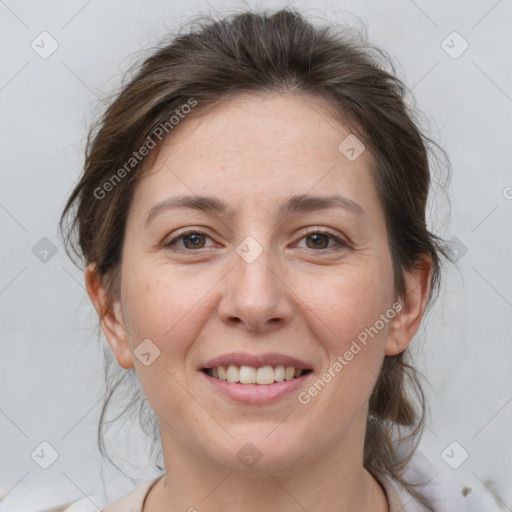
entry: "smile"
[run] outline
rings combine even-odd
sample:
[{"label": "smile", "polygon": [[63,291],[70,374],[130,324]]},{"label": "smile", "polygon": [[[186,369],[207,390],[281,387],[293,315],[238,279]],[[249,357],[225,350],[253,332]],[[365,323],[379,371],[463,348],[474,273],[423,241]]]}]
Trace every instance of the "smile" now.
[{"label": "smile", "polygon": [[292,366],[277,365],[273,366],[268,365],[260,367],[248,366],[244,365],[238,366],[232,364],[228,366],[221,366],[203,369],[204,372],[212,378],[233,383],[247,384],[270,385],[280,382],[293,380],[311,371],[307,369],[299,369]]}]

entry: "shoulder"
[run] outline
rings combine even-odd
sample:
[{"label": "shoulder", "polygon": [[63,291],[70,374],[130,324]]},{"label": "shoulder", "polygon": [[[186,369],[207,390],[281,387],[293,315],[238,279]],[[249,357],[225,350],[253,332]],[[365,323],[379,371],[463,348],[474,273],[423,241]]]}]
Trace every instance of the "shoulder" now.
[{"label": "shoulder", "polygon": [[500,512],[501,510],[493,496],[479,485],[471,484],[463,485],[441,467],[435,467],[424,455],[419,452],[413,456],[404,473],[405,480],[417,484],[415,494],[411,495],[399,482],[385,475],[379,474],[378,478],[385,489],[390,503],[390,512],[427,512],[428,508],[423,505],[419,497],[428,503],[434,512],[452,512],[456,510],[460,512]]},{"label": "shoulder", "polygon": [[[156,478],[146,482],[138,486],[129,493],[111,502],[102,508],[100,512],[141,512],[144,500],[152,487],[161,477],[161,475]],[[48,512],[98,512],[98,506],[86,497],[73,503],[66,508],[61,508],[57,510]]]}]

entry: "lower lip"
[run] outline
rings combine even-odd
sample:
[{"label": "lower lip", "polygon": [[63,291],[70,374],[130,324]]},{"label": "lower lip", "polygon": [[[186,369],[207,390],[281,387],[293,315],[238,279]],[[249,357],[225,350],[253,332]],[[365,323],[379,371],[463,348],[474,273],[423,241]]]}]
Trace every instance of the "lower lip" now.
[{"label": "lower lip", "polygon": [[201,372],[208,381],[214,390],[223,394],[235,401],[242,403],[254,405],[261,405],[273,403],[298,390],[312,374],[312,372],[303,375],[288,381],[277,382],[267,385],[234,383],[211,377],[204,372]]}]

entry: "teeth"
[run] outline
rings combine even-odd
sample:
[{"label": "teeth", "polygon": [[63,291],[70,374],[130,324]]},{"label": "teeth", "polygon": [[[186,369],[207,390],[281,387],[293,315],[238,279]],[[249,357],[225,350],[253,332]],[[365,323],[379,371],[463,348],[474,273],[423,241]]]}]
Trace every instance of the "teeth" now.
[{"label": "teeth", "polygon": [[292,380],[294,376],[295,370],[293,367],[286,367],[285,371],[285,375],[284,377],[286,381]]},{"label": "teeth", "polygon": [[245,366],[241,366],[239,372],[239,379],[240,383],[248,384],[252,383],[256,383],[256,378],[257,372],[255,368],[253,367]]},{"label": "teeth", "polygon": [[256,374],[255,382],[259,384],[273,384],[275,379],[275,374],[274,369],[270,366],[266,366],[257,369]]},{"label": "teeth", "polygon": [[225,368],[223,367],[219,367],[211,370],[212,372],[212,376],[215,377],[215,372],[213,371],[217,370],[218,375],[216,376],[221,380],[227,380],[227,372]]},{"label": "teeth", "polygon": [[285,368],[283,365],[279,365],[274,368],[274,379],[279,382],[283,381],[285,377]]},{"label": "teeth", "polygon": [[301,369],[296,369],[293,367],[286,367],[282,365],[278,365],[274,367],[270,366],[258,367],[229,365],[228,368],[220,366],[216,368],[212,368],[207,370],[208,375],[218,379],[234,383],[270,385],[276,382],[289,381],[302,375],[306,372]]},{"label": "teeth", "polygon": [[233,365],[230,365],[227,370],[226,380],[229,382],[233,382],[234,383],[239,382],[240,372],[239,373],[239,368]]}]

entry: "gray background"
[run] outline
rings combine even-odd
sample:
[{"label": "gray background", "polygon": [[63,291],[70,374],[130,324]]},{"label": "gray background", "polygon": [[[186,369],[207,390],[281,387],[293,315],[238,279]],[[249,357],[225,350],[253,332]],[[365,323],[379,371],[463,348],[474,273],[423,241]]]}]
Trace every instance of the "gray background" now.
[{"label": "gray background", "polygon": [[[0,421],[2,435],[0,474],[0,489],[6,497],[0,503],[0,511],[34,511],[89,495],[91,503],[112,499],[159,473],[148,466],[146,443],[134,426],[131,437],[116,436],[115,448],[131,481],[100,460],[95,437],[103,390],[101,354],[95,335],[96,316],[85,293],[82,274],[68,260],[57,234],[57,222],[65,201],[79,175],[87,125],[101,109],[101,99],[119,84],[122,73],[134,62],[133,53],[152,45],[170,27],[182,24],[197,12],[228,11],[245,6],[242,2],[208,4],[200,1],[28,1],[0,0],[1,75],[0,80],[0,126],[1,166],[0,215],[3,245],[0,278],[0,300],[2,335]],[[423,121],[431,136],[448,150],[454,171],[450,188],[451,216],[441,193],[432,204],[431,225],[457,249],[460,259],[456,267],[449,268],[443,291],[416,345],[418,367],[427,375],[431,417],[421,448],[441,478],[498,496],[504,509],[512,510],[511,457],[512,391],[510,365],[512,358],[511,329],[512,295],[511,276],[512,180],[510,151],[512,92],[510,60],[512,7],[510,1],[382,1],[292,2],[315,20],[358,22],[354,15],[366,22],[371,41],[389,52],[399,64],[398,74],[412,89],[419,109],[425,113]],[[40,468],[30,456],[45,440],[58,452],[58,459],[47,469]],[[456,458],[467,451],[469,458],[455,470],[448,466],[440,455],[451,442],[457,441]],[[52,42],[42,31],[47,31],[59,46],[49,58],[43,58],[30,46],[34,40],[39,52],[50,50]],[[250,6],[279,7],[282,2],[245,3]],[[58,252],[44,254],[46,236]],[[470,47],[454,59],[466,40]]]}]

